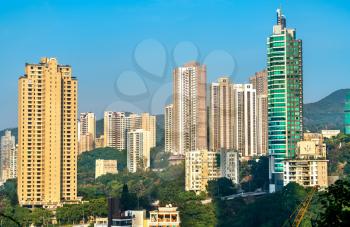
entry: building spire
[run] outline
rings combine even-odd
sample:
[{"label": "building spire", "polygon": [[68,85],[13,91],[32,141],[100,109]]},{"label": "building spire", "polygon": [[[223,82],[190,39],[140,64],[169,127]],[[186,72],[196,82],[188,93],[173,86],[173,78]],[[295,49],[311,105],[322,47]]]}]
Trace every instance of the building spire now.
[{"label": "building spire", "polygon": [[277,24],[282,26],[282,28],[285,28],[286,26],[286,19],[284,15],[283,16],[282,11],[281,7],[277,9]]}]

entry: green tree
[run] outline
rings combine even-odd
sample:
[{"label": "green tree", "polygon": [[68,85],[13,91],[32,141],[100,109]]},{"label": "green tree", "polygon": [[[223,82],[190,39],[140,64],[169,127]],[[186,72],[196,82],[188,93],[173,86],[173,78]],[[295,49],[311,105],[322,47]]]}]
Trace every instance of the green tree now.
[{"label": "green tree", "polygon": [[237,192],[237,191],[233,183],[230,179],[223,177],[225,178],[221,178],[214,180],[209,181],[207,187],[208,194],[213,198],[218,197],[226,196],[231,195]]},{"label": "green tree", "polygon": [[335,184],[329,186],[327,190],[321,197],[321,201],[323,208],[324,206],[325,211],[321,214],[319,222],[318,221],[319,226],[350,226],[350,181],[348,177],[347,179],[341,180],[336,181]]},{"label": "green tree", "polygon": [[33,208],[31,215],[30,214],[32,223],[36,226],[40,226],[45,225],[50,222],[53,214],[48,210],[40,208],[35,208],[34,210]]}]

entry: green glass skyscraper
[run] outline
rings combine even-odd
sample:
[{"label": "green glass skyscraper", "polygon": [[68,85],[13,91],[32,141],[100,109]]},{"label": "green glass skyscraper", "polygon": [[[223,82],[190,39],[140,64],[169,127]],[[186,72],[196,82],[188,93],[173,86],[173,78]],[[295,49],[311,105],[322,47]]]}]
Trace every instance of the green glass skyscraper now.
[{"label": "green glass skyscraper", "polygon": [[347,92],[345,101],[344,110],[344,123],[345,129],[344,127],[344,132],[346,135],[350,135],[350,92]]},{"label": "green glass skyscraper", "polygon": [[268,75],[268,137],[270,161],[270,193],[283,188],[283,161],[287,158],[295,158],[297,143],[302,137],[303,127],[303,97],[302,42],[300,39],[296,39],[296,33],[295,29],[286,28],[286,19],[279,8],[277,11],[277,24],[273,26],[273,34],[267,40],[268,51],[267,52],[268,59],[267,63]]}]

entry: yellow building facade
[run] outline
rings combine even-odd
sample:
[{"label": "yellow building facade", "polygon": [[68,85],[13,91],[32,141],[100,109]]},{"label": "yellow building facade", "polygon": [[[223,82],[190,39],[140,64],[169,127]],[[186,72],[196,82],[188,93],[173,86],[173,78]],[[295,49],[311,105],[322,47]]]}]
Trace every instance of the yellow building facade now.
[{"label": "yellow building facade", "polygon": [[67,65],[59,65],[55,58],[42,58],[38,64],[26,64],[25,69],[25,74],[19,78],[18,87],[18,192],[19,205],[24,206],[55,206],[67,201],[75,201],[77,198],[77,151],[78,147],[77,138],[77,80],[72,75],[72,68]]}]

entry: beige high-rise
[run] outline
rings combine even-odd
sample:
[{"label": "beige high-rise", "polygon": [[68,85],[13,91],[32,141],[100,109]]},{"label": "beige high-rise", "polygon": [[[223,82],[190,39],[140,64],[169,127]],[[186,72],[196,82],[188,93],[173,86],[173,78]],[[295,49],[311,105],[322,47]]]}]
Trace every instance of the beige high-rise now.
[{"label": "beige high-rise", "polygon": [[67,65],[58,65],[56,58],[42,58],[39,64],[26,64],[25,69],[25,74],[19,78],[18,85],[18,133],[19,137],[18,142],[18,194],[19,204],[23,206],[31,206],[36,205],[40,206],[57,205],[64,202],[77,200],[77,151],[78,147],[77,138],[77,82],[76,78],[72,76],[72,68]]},{"label": "beige high-rise", "polygon": [[79,134],[80,132],[79,141],[79,154],[84,152],[87,151],[93,150],[95,146],[94,146],[96,135],[96,121],[95,114],[90,112],[86,112],[88,113],[82,113],[80,114],[79,123]]},{"label": "beige high-rise", "polygon": [[148,113],[142,113],[141,116],[141,128],[146,131],[149,131],[150,135],[149,136],[150,141],[149,143],[151,148],[156,146],[156,116],[153,116]]},{"label": "beige high-rise", "polygon": [[250,77],[250,82],[256,90],[256,101],[257,121],[257,155],[266,155],[268,151],[268,88],[267,71],[265,68],[263,71],[257,72],[254,76]]},{"label": "beige high-rise", "polygon": [[256,116],[256,92],[253,88],[252,84],[233,84],[233,101],[234,105],[233,112],[233,120],[234,118],[233,127],[233,136],[234,149],[237,150],[242,157],[250,158],[257,155],[257,151]]},{"label": "beige high-rise", "polygon": [[173,153],[174,152],[173,135],[174,126],[173,119],[173,104],[170,104],[165,107],[165,114],[164,118],[165,122],[164,121],[165,131],[165,137],[164,135],[165,143],[165,152],[169,152]]},{"label": "beige high-rise", "polygon": [[228,149],[232,149],[233,147],[233,97],[233,91],[232,86],[228,77],[220,77],[217,83],[212,83],[210,87],[210,98],[209,121],[209,131],[210,135],[209,140],[210,148],[212,151],[216,151],[221,148]]},{"label": "beige high-rise", "polygon": [[150,141],[149,136],[150,138],[150,132],[142,129],[135,129],[137,130],[132,130],[128,132],[127,141],[127,167],[129,171],[130,172],[134,173],[135,172],[139,169],[143,169],[144,170],[150,167]]},{"label": "beige high-rise", "polygon": [[104,147],[111,147],[115,148],[119,150],[124,150],[126,147],[126,117],[124,112],[118,112],[106,111],[108,112],[104,112]]},{"label": "beige high-rise", "polygon": [[184,154],[188,151],[204,149],[207,149],[207,122],[206,99],[206,67],[196,62],[191,62],[175,69],[173,73],[173,101],[174,107],[173,111],[174,117],[174,151],[179,154]]}]

